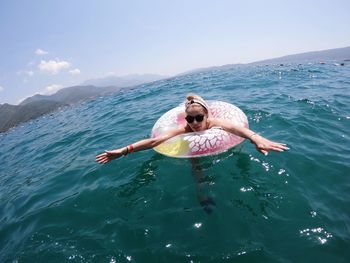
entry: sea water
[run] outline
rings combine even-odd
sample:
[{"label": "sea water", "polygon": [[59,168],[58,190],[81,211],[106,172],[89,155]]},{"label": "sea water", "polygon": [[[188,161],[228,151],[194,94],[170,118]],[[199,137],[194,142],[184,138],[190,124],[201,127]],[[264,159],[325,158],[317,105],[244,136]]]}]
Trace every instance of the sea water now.
[{"label": "sea water", "polygon": [[[65,108],[15,128],[0,136],[0,262],[350,262],[350,65],[324,64],[269,65],[244,65],[193,73],[155,82]],[[107,149],[114,149],[148,137],[155,121],[165,112],[181,103],[188,92],[195,92],[207,99],[230,102],[241,108],[247,114],[251,129],[272,140],[285,143],[291,148],[288,152],[261,155],[249,141],[223,154],[199,159],[195,171],[189,159],[176,159],[163,156],[152,150],[135,153],[104,165],[95,163],[95,156]]]}]

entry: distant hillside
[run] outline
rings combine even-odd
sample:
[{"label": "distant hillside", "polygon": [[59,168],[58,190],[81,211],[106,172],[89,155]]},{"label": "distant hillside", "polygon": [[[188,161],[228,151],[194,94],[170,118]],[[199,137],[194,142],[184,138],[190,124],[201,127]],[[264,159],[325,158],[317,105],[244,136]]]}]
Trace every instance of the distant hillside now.
[{"label": "distant hillside", "polygon": [[38,94],[28,98],[23,101],[18,105],[4,104],[0,105],[0,132],[4,132],[11,128],[21,123],[38,117],[42,115],[53,111],[60,107],[78,102],[87,99],[110,94],[120,90],[122,88],[116,87],[107,87],[101,88],[93,86],[75,86],[62,89],[52,95],[40,95]]},{"label": "distant hillside", "polygon": [[70,104],[75,103],[88,98],[111,93],[115,92],[120,90],[122,88],[114,87],[96,87],[91,85],[89,86],[75,86],[61,89],[52,95],[42,95],[38,94],[28,98],[21,102],[20,105],[24,105],[31,102],[38,101],[52,101],[61,102],[66,104]]},{"label": "distant hillside", "polygon": [[342,61],[349,60],[350,58],[350,47],[345,47],[343,48],[339,48],[320,51],[307,52],[298,54],[284,56],[276,58],[259,61],[250,64],[265,64],[288,63],[296,63],[313,62],[336,61]]},{"label": "distant hillside", "polygon": [[51,112],[60,107],[66,105],[59,102],[45,100],[43,101],[36,101],[30,102],[24,105],[19,105],[19,106],[7,104],[0,105],[0,132],[4,132],[13,127],[23,122],[25,122],[43,115],[47,113]]},{"label": "distant hillside", "polygon": [[53,111],[59,107],[79,102],[88,99],[106,95],[141,84],[154,81],[165,78],[164,76],[149,74],[140,75],[136,74],[122,77],[116,77],[114,76],[87,81],[88,85],[70,87],[61,89],[52,95],[43,95],[37,94],[27,98],[18,105],[14,105],[6,104],[0,105],[0,132],[4,132],[11,128],[21,123],[38,117],[42,115]]},{"label": "distant hillside", "polygon": [[184,72],[177,75],[178,76],[197,73],[202,72],[206,72],[216,70],[223,70],[228,69],[239,66],[246,65],[274,64],[287,63],[297,63],[318,62],[337,61],[341,62],[346,61],[350,61],[350,47],[343,48],[339,48],[320,51],[316,51],[308,52],[297,54],[284,56],[250,63],[246,64],[239,63],[235,64],[228,64],[220,66],[209,67],[205,68],[200,68]]},{"label": "distant hillside", "polygon": [[167,76],[158,75],[154,74],[130,74],[132,75],[120,76],[110,76],[88,80],[84,82],[84,85],[92,85],[100,87],[111,86],[116,86],[123,87],[140,85],[141,84],[155,81],[167,78]]}]

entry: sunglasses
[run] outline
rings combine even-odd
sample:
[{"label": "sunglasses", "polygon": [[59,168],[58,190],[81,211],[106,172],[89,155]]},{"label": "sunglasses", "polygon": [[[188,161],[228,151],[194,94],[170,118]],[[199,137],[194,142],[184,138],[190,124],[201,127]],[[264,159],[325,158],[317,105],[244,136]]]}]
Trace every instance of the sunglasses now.
[{"label": "sunglasses", "polygon": [[202,122],[204,118],[204,115],[200,115],[192,116],[189,115],[185,117],[186,121],[189,123],[193,123],[194,120],[196,120],[196,122]]}]

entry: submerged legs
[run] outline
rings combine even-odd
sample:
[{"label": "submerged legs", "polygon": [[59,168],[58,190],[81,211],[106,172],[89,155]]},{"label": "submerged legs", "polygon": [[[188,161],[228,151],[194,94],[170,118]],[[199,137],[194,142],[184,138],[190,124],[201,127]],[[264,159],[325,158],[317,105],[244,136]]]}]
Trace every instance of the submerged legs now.
[{"label": "submerged legs", "polygon": [[216,204],[212,197],[209,196],[207,192],[208,192],[207,185],[208,187],[208,183],[205,179],[202,172],[202,168],[200,165],[199,159],[197,158],[193,158],[192,160],[191,158],[192,168],[192,175],[194,179],[196,184],[197,198],[200,204],[203,208],[206,213],[211,214],[213,210],[213,206],[216,206]]}]

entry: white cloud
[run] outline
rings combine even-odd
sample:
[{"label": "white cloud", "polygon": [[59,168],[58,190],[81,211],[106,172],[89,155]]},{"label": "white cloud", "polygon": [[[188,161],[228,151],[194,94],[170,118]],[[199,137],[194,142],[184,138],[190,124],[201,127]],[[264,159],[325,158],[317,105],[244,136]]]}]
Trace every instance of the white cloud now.
[{"label": "white cloud", "polygon": [[78,75],[82,72],[77,68],[76,69],[70,70],[69,73],[73,75]]},{"label": "white cloud", "polygon": [[22,71],[18,71],[17,74],[18,75],[25,75],[31,77],[34,75],[34,71],[30,70],[20,70]]},{"label": "white cloud", "polygon": [[41,49],[37,49],[35,52],[36,55],[44,55],[48,54],[48,52]]},{"label": "white cloud", "polygon": [[1,93],[4,89],[1,85],[0,87],[0,91]]},{"label": "white cloud", "polygon": [[58,59],[54,60],[48,60],[50,61],[41,60],[40,64],[38,66],[41,71],[44,72],[54,75],[58,73],[63,69],[69,68],[70,67],[70,63],[66,61],[61,61]]},{"label": "white cloud", "polygon": [[116,76],[118,75],[114,72],[107,72],[103,75],[106,77],[112,76]]},{"label": "white cloud", "polygon": [[34,72],[30,70],[29,71],[25,71],[25,74],[31,77],[34,75]]},{"label": "white cloud", "polygon": [[54,93],[63,88],[63,86],[59,84],[54,84],[47,86],[43,92],[40,94],[45,95],[50,95]]}]

